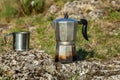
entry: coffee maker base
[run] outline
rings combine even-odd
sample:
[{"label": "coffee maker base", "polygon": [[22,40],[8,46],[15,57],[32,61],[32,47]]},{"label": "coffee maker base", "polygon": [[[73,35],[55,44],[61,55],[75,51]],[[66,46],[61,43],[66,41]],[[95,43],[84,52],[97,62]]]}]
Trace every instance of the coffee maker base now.
[{"label": "coffee maker base", "polygon": [[76,48],[75,44],[73,44],[69,45],[71,44],[67,45],[57,44],[56,49],[55,62],[59,62],[66,63],[72,62],[76,60],[77,60],[76,52]]}]

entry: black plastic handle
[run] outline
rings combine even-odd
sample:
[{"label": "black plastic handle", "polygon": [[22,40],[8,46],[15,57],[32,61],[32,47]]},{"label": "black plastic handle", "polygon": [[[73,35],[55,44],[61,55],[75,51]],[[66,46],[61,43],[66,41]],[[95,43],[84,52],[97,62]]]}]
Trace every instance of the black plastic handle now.
[{"label": "black plastic handle", "polygon": [[68,17],[68,13],[65,13],[64,16],[65,19],[68,19],[69,15]]},{"label": "black plastic handle", "polygon": [[81,20],[77,22],[80,24],[83,24],[82,29],[82,33],[84,38],[88,41],[87,31],[87,27],[88,23],[86,19],[79,19]]}]

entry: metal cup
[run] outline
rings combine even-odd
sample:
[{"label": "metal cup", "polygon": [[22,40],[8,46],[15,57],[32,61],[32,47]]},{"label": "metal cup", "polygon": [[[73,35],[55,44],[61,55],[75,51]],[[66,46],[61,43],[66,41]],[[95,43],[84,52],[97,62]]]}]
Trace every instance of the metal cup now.
[{"label": "metal cup", "polygon": [[8,36],[13,36],[13,50],[18,51],[25,51],[29,50],[30,34],[30,32],[12,32],[14,33],[6,34],[4,37],[5,42],[7,42],[7,40],[6,40]]}]

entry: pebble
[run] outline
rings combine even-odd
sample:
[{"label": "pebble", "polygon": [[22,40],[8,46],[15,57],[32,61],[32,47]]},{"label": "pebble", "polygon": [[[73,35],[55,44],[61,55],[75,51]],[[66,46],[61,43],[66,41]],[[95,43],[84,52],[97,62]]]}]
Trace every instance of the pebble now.
[{"label": "pebble", "polygon": [[[5,79],[7,79],[8,75],[13,79],[11,80],[68,80],[72,79],[73,80],[77,78],[83,80],[110,80],[112,77],[115,80],[119,80],[120,78],[120,58],[112,60],[107,62],[107,61],[103,63],[99,61],[79,61],[71,63],[63,64],[62,64],[59,62],[54,62],[52,57],[46,53],[40,50],[29,50],[31,51],[23,52],[19,52],[9,51],[0,55],[0,70],[4,70],[6,72],[5,75]],[[2,77],[0,74],[0,79],[2,79]],[[112,65],[113,66],[108,66],[108,65]],[[107,75],[107,79],[106,77],[105,75]]]}]

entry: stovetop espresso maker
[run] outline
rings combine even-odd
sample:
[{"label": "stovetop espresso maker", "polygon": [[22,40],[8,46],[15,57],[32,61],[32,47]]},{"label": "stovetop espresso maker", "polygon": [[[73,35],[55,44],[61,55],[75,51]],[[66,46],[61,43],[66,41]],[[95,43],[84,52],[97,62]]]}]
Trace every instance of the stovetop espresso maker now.
[{"label": "stovetop espresso maker", "polygon": [[68,18],[68,14],[66,13],[64,16],[64,18],[57,19],[52,22],[52,24],[55,30],[56,44],[56,48],[55,61],[58,62],[64,62],[62,63],[66,62],[70,62],[75,61],[77,57],[76,52],[76,44],[75,46],[76,38],[77,28],[78,24],[82,24],[83,25],[82,27],[82,31],[83,37],[87,40],[88,40],[87,33],[87,24],[88,24],[87,20],[83,19],[77,20],[70,18]]}]

